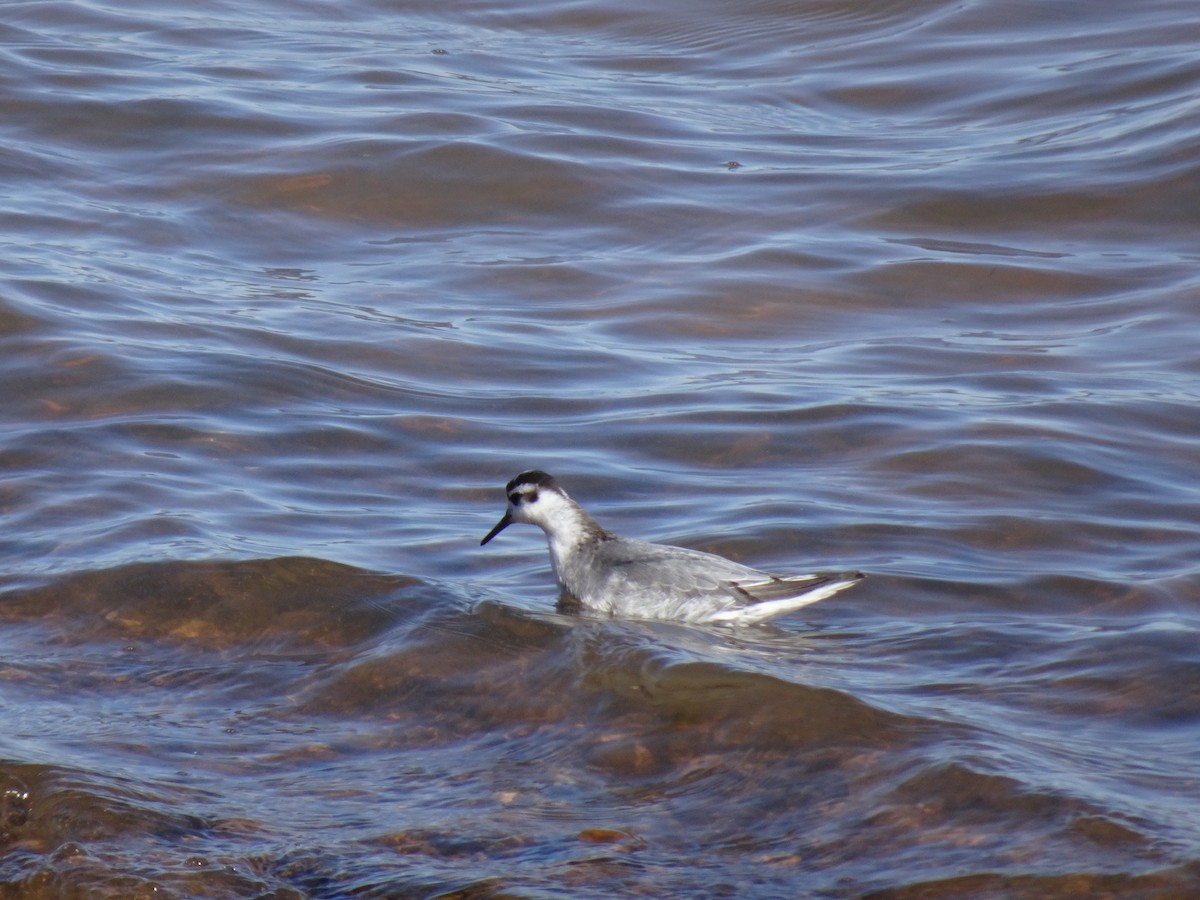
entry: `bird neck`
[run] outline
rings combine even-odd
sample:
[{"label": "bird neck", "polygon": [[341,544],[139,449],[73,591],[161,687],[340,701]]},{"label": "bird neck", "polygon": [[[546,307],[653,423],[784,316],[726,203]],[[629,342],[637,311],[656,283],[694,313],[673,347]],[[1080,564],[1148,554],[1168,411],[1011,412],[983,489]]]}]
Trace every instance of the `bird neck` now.
[{"label": "bird neck", "polygon": [[543,525],[547,537],[550,553],[556,570],[560,571],[579,550],[584,545],[611,538],[610,534],[604,529],[580,507],[568,498],[562,496],[561,501],[552,508]]}]

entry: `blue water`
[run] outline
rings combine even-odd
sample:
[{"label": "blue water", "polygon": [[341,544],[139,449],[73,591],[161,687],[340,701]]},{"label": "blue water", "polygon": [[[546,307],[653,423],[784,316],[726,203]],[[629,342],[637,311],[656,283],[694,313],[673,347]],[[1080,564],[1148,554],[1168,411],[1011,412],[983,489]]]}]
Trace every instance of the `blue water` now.
[{"label": "blue water", "polygon": [[[7,3],[0,42],[0,554],[0,895],[18,897],[1189,896],[1200,889],[1195,747],[1200,736],[1200,416],[1200,251],[1200,64],[1193,8],[1177,0],[1119,8],[1060,3],[837,3],[491,5],[63,3]],[[531,466],[549,470],[610,529],[713,551],[765,569],[859,568],[870,577],[851,591],[769,626],[737,631],[559,616],[543,538],[529,528],[477,546],[503,509],[503,482]]]}]

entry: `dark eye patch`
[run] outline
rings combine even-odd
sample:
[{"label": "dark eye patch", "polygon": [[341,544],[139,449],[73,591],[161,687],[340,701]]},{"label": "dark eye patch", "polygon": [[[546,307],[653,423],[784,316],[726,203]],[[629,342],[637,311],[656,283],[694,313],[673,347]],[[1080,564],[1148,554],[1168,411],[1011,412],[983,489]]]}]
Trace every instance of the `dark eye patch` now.
[{"label": "dark eye patch", "polygon": [[537,500],[538,494],[536,487],[522,492],[514,491],[508,495],[508,501],[514,505],[519,505],[522,501],[531,503]]}]

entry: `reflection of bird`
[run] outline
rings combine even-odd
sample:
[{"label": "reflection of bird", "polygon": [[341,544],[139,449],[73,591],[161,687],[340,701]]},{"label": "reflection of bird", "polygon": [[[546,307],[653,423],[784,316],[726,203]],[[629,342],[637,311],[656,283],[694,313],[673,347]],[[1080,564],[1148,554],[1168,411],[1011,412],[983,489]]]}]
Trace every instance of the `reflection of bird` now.
[{"label": "reflection of bird", "polygon": [[537,524],[546,533],[554,572],[563,594],[590,611],[622,616],[700,622],[725,622],[743,624],[758,622],[825,599],[864,578],[860,572],[845,572],[780,578],[709,553],[619,537],[600,527],[548,474],[534,470],[518,475],[506,485],[508,508],[498,523],[480,542],[486,544],[511,523]]}]

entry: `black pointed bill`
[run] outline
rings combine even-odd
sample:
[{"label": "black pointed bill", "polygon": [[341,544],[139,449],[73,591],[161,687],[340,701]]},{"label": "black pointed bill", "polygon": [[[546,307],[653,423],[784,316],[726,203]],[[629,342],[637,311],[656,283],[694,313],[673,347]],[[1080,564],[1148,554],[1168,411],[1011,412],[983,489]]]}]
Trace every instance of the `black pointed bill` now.
[{"label": "black pointed bill", "polygon": [[504,529],[514,522],[510,513],[506,512],[500,520],[481,541],[479,545],[485,545]]}]

